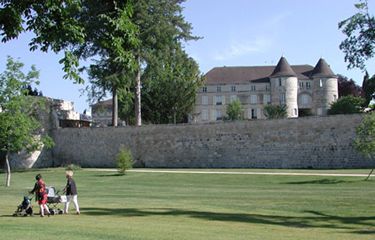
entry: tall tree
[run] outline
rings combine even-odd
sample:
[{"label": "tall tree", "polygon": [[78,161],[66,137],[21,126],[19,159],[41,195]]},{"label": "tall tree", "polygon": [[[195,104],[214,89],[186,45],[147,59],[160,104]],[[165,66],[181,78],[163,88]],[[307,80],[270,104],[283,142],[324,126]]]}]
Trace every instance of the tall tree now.
[{"label": "tall tree", "polygon": [[144,114],[144,119],[149,122],[156,124],[161,123],[179,123],[186,122],[189,114],[194,107],[197,90],[201,87],[203,78],[200,75],[199,68],[196,62],[191,58],[181,49],[177,49],[168,56],[164,55],[147,66],[142,77],[143,86],[142,97],[144,100],[142,106]]},{"label": "tall tree", "polygon": [[340,49],[345,53],[345,61],[348,62],[348,68],[359,68],[365,72],[366,66],[366,61],[371,58],[375,56],[375,19],[373,15],[370,15],[367,0],[359,0],[359,3],[354,4],[358,11],[356,14],[340,22],[339,22],[338,26],[347,37],[340,45]]},{"label": "tall tree", "polygon": [[[104,74],[91,75],[91,78],[103,83],[100,87],[101,92],[111,91],[116,99],[117,88],[121,85],[124,73],[131,72],[134,65],[134,56],[131,50],[136,46],[137,42],[136,34],[137,28],[130,20],[132,12],[132,0],[73,0],[51,1],[38,0],[32,1],[0,0],[0,33],[3,42],[11,40],[24,31],[32,31],[37,36],[30,41],[30,50],[35,50],[39,48],[43,51],[65,52],[64,56],[60,61],[66,74],[64,77],[72,79],[79,84],[85,82],[80,75],[81,71],[89,69],[94,71],[105,65],[110,71],[110,76],[100,79],[96,78]],[[84,59],[94,63],[87,67],[81,67],[80,60]],[[114,117],[113,125],[117,125],[117,117]],[[113,114],[117,114],[117,109],[113,109]]]},{"label": "tall tree", "polygon": [[137,59],[138,67],[134,75],[135,79],[135,107],[136,125],[139,126],[142,124],[141,115],[141,83],[142,67],[145,68],[150,64],[155,63],[155,59],[160,59],[163,54],[166,58],[173,53],[172,52],[181,47],[181,42],[184,41],[199,39],[191,34],[192,27],[190,23],[186,22],[182,14],[183,8],[181,4],[187,0],[134,0],[134,13],[131,20],[135,23],[139,30],[139,35],[140,43],[137,48],[135,48],[133,52]]},{"label": "tall tree", "polygon": [[36,120],[35,111],[39,106],[41,99],[25,95],[28,92],[26,86],[34,82],[38,79],[39,73],[34,66],[26,75],[22,71],[23,64],[8,57],[7,62],[6,70],[0,74],[0,151],[5,153],[6,173],[6,186],[10,186],[11,172],[9,158],[10,153],[16,153],[22,150],[29,152],[39,149],[44,146],[49,148],[52,144],[52,140],[47,136],[42,134],[40,123]]}]

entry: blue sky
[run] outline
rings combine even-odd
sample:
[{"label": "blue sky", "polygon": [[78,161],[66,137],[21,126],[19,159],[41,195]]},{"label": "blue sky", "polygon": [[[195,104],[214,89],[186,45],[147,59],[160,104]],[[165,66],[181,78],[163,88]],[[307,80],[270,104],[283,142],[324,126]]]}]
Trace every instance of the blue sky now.
[{"label": "blue sky", "polygon": [[[193,34],[204,38],[203,39],[187,43],[185,49],[198,63],[202,72],[205,73],[214,67],[223,66],[246,66],[275,65],[281,56],[285,56],[290,64],[309,64],[314,66],[321,57],[326,60],[334,72],[352,78],[361,86],[363,74],[360,70],[347,70],[344,55],[339,49],[339,44],[345,37],[338,29],[338,22],[351,16],[356,12],[354,5],[358,0],[219,0],[188,0],[184,5],[184,17],[193,25]],[[32,34],[23,34],[17,39],[4,44],[0,42],[0,72],[4,71],[7,54],[18,59],[26,65],[24,71],[28,70],[31,64],[35,64],[40,71],[41,84],[38,88],[46,96],[74,101],[76,111],[81,112],[85,109],[90,109],[85,96],[80,91],[84,86],[75,84],[71,81],[62,78],[63,74],[58,61],[62,56],[51,53],[29,52],[27,44]],[[375,62],[373,58],[367,64],[370,74],[375,74]],[[370,11],[374,15],[375,5],[373,0],[369,0]]]}]

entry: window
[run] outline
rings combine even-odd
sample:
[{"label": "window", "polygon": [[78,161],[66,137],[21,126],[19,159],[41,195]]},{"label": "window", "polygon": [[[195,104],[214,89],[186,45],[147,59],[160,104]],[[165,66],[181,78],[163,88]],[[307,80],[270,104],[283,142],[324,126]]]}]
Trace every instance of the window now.
[{"label": "window", "polygon": [[300,89],[303,89],[304,86],[304,82],[300,81],[299,84]]},{"label": "window", "polygon": [[265,94],[263,100],[263,104],[270,104],[271,102],[271,96],[267,94]]},{"label": "window", "polygon": [[323,82],[321,78],[319,81],[319,85],[321,89],[323,86]]},{"label": "window", "polygon": [[297,116],[298,115],[298,111],[297,108],[294,108],[294,116]]},{"label": "window", "polygon": [[269,91],[270,89],[269,85],[266,85],[265,88],[266,91]]},{"label": "window", "polygon": [[250,98],[250,104],[257,104],[257,95],[251,95]]},{"label": "window", "polygon": [[282,86],[282,79],[280,77],[278,80],[279,82],[279,86]]},{"label": "window", "polygon": [[306,89],[310,89],[311,87],[311,83],[310,82],[306,82]]},{"label": "window", "polygon": [[217,108],[216,113],[216,120],[222,120],[222,114],[221,110],[218,110]]},{"label": "window", "polygon": [[202,96],[202,105],[208,105],[208,96]]},{"label": "window", "polygon": [[337,99],[337,95],[333,95],[334,101],[338,100]]},{"label": "window", "polygon": [[217,86],[217,92],[221,92],[221,86]]},{"label": "window", "polygon": [[205,109],[203,110],[202,111],[202,120],[207,121],[208,119],[208,111],[209,110]]},{"label": "window", "polygon": [[202,89],[202,92],[206,93],[207,91],[207,87],[205,85]]},{"label": "window", "polygon": [[216,105],[222,105],[222,96],[216,96],[215,100],[216,98]]},{"label": "window", "polygon": [[231,86],[231,90],[232,92],[236,92],[236,86],[232,85],[234,86]]},{"label": "window", "polygon": [[279,95],[280,99],[279,98],[280,101],[280,105],[285,105],[286,101],[286,98],[285,93],[280,93],[280,97]]},{"label": "window", "polygon": [[255,85],[251,85],[251,91],[256,91],[256,86]]}]

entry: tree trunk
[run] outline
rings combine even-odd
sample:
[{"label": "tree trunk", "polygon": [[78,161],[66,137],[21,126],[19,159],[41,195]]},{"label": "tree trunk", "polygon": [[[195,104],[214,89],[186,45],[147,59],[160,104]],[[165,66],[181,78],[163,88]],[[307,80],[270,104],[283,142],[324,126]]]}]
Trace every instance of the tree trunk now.
[{"label": "tree trunk", "polygon": [[366,181],[369,179],[374,170],[375,169],[372,169],[369,174],[365,180]]},{"label": "tree trunk", "polygon": [[136,78],[136,87],[135,106],[135,112],[136,122],[136,126],[140,126],[142,125],[141,112],[141,75],[140,62],[140,58],[139,55],[137,60],[138,62],[138,66]]},{"label": "tree trunk", "polygon": [[112,101],[112,125],[113,127],[117,127],[118,125],[118,101],[117,88],[115,87],[113,87],[113,93],[112,91],[113,96]]},{"label": "tree trunk", "polygon": [[7,152],[5,157],[6,161],[5,160],[6,164],[6,187],[9,187],[10,186],[11,172],[9,160],[9,152]]}]

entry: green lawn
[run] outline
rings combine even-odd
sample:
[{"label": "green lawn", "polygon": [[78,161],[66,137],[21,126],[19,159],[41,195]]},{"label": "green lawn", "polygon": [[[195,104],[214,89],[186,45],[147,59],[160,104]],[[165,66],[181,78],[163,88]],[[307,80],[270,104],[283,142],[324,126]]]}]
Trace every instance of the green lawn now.
[{"label": "green lawn", "polygon": [[[52,185],[59,189],[63,188],[65,184],[64,168],[18,172],[13,174],[10,188],[4,188],[4,173],[0,174],[0,239],[168,239],[212,239],[216,240],[223,239],[315,239],[340,240],[375,239],[375,179],[364,181],[362,177],[292,176],[195,174],[151,173],[131,172],[124,176],[119,176],[114,172],[104,172],[97,170],[77,170],[74,177],[78,186],[81,215],[70,214],[42,218],[38,216],[30,217],[11,217],[12,214],[26,192],[33,187],[35,175],[40,172],[48,185]],[[353,173],[368,173],[368,170],[354,170]],[[37,204],[34,202],[34,210],[37,211]],[[338,173],[351,171],[333,171]]]}]

